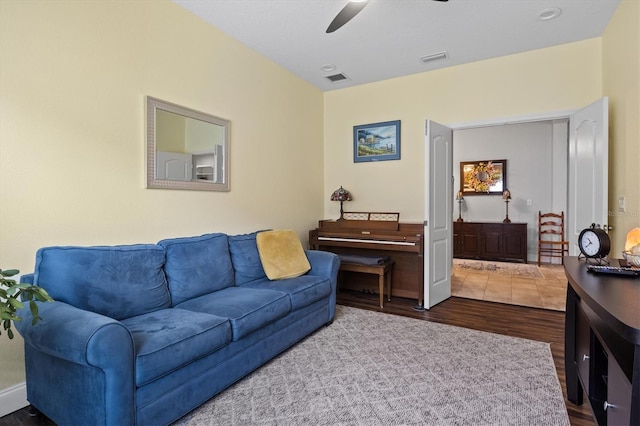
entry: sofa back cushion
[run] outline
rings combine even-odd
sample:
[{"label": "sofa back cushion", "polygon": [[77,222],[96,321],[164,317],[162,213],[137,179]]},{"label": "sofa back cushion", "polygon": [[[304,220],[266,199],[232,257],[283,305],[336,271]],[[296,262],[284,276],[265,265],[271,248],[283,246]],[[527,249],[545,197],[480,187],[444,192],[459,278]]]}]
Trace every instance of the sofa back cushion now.
[{"label": "sofa back cushion", "polygon": [[242,285],[256,280],[265,278],[266,274],[262,265],[257,246],[256,237],[260,231],[239,235],[229,236],[229,244],[233,265],[235,272],[235,281],[236,285]]},{"label": "sofa back cushion", "polygon": [[37,250],[34,283],[46,289],[53,299],[70,304],[78,308],[91,311],[119,320],[169,307],[171,302],[163,267],[165,260],[165,251],[161,246],[140,244],[123,246],[67,247],[47,247]]},{"label": "sofa back cushion", "polygon": [[220,233],[214,233],[195,237],[188,237],[162,240],[158,244],[166,249],[167,254],[165,269],[172,300],[174,306],[184,301],[234,285],[234,273],[230,255],[227,235]]}]

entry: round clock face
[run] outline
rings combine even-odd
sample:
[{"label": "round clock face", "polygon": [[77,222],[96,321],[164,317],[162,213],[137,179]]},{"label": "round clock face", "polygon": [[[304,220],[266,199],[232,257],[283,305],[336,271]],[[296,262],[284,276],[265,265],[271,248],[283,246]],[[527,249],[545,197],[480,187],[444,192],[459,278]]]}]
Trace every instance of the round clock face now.
[{"label": "round clock face", "polygon": [[587,256],[592,257],[596,256],[600,250],[600,241],[593,231],[589,230],[583,232],[580,238],[580,248],[583,253]]},{"label": "round clock face", "polygon": [[587,257],[604,257],[608,255],[610,248],[609,236],[601,229],[595,228],[593,229],[585,229],[579,234],[578,244],[580,251]]}]

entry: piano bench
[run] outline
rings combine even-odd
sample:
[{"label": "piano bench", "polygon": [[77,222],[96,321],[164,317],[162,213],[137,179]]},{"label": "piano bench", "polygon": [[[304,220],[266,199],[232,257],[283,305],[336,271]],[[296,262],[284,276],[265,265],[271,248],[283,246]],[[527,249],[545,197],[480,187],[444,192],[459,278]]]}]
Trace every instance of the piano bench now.
[{"label": "piano bench", "polygon": [[387,300],[391,301],[391,284],[394,261],[389,259],[380,264],[365,264],[346,262],[342,262],[340,266],[340,272],[345,271],[361,273],[374,274],[378,275],[379,279],[379,289],[380,307],[384,309],[384,288],[386,283],[387,291]]}]

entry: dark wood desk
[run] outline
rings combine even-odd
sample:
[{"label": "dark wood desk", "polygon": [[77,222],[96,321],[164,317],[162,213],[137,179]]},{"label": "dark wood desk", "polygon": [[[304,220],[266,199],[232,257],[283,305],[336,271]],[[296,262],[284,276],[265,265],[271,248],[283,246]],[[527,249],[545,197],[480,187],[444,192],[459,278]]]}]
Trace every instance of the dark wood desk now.
[{"label": "dark wood desk", "polygon": [[[585,261],[574,257],[566,257],[563,266],[569,283],[567,290],[565,333],[565,368],[568,400],[576,404],[582,404],[583,390],[587,396],[596,420],[601,425],[640,425],[640,278],[633,278],[596,274],[587,271]],[[612,266],[618,266],[617,260],[612,260]]]}]

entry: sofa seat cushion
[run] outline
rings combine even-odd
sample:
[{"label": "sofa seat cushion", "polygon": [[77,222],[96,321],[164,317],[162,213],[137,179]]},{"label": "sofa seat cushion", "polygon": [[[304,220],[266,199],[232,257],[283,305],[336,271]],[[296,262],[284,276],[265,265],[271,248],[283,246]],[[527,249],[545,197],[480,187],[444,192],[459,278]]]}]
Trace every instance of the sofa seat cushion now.
[{"label": "sofa seat cushion", "polygon": [[228,318],[232,328],[233,341],[239,340],[243,337],[288,314],[291,310],[291,304],[288,294],[281,291],[259,288],[229,287],[179,304],[176,308],[211,314],[222,317]]},{"label": "sofa seat cushion", "polygon": [[98,313],[119,320],[166,308],[172,304],[163,268],[165,261],[165,249],[157,245],[138,244],[134,245],[82,247],[76,246],[47,247],[37,250],[33,284],[44,287],[54,300],[66,303],[81,309]]},{"label": "sofa seat cushion", "polygon": [[194,237],[187,237],[161,240],[158,244],[167,250],[165,270],[171,295],[172,302],[174,306],[186,300],[206,294],[227,287],[234,285],[234,273],[230,255],[227,235],[220,233],[215,233]]},{"label": "sofa seat cushion", "polygon": [[164,309],[158,311],[126,319],[121,322],[132,332],[136,354],[136,385],[141,386],[153,380],[209,354],[230,343],[232,335],[229,321],[225,318],[209,314],[178,309]]},{"label": "sofa seat cushion", "polygon": [[308,275],[304,275],[299,277],[273,281],[266,278],[246,284],[244,287],[259,288],[275,290],[285,292],[289,295],[293,311],[309,305],[330,295],[331,291],[331,285],[330,280],[319,276]]}]

